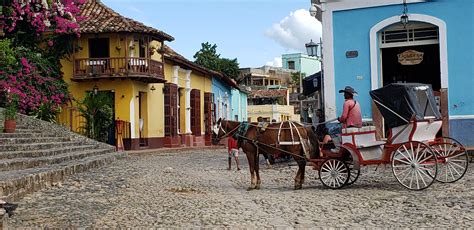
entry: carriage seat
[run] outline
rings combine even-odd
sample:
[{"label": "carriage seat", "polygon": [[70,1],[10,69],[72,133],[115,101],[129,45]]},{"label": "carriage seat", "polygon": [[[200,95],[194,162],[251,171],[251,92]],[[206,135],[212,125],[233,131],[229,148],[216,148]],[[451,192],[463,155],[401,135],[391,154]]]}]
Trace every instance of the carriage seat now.
[{"label": "carriage seat", "polygon": [[376,138],[376,130],[375,126],[364,126],[366,127],[356,128],[348,128],[342,129],[342,135],[341,133],[342,140],[342,144],[348,143],[353,145],[357,147],[358,148],[365,148],[369,147],[378,146],[385,144],[385,141],[377,141]]}]

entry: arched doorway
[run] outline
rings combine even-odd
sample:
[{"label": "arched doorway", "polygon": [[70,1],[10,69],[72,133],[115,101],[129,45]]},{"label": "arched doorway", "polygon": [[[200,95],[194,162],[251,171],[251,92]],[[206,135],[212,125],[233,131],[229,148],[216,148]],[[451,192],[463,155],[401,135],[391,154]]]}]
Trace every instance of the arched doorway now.
[{"label": "arched doorway", "polygon": [[[437,18],[428,15],[416,14],[409,14],[410,22],[406,28],[401,25],[399,16],[394,16],[381,21],[371,28],[370,35],[371,79],[371,88],[375,89],[394,82],[418,82],[431,84],[439,102],[441,112],[443,116],[443,135],[448,135],[449,126],[447,98],[448,78],[447,47],[446,37],[447,37],[445,22]],[[383,127],[382,117],[373,104],[372,109],[372,116],[374,121],[379,127]],[[380,135],[384,133],[383,128],[377,130]]]},{"label": "arched doorway", "polygon": [[427,23],[419,22],[415,22],[404,28],[400,23],[384,28],[379,34],[379,42],[381,62],[381,82],[383,86],[393,83],[409,83],[413,82],[424,83],[432,85],[434,91],[439,92],[441,85],[440,65],[439,42],[439,30],[437,26]]}]

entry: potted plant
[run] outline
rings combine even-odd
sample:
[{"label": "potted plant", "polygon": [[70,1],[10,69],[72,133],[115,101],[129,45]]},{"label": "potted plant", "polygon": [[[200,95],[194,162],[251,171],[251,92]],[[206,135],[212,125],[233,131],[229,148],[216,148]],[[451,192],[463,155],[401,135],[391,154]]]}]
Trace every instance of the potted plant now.
[{"label": "potted plant", "polygon": [[7,102],[4,111],[4,120],[5,118],[4,125],[4,132],[7,133],[11,133],[15,132],[16,126],[16,122],[18,106],[18,95],[14,94],[11,98],[7,99]]}]

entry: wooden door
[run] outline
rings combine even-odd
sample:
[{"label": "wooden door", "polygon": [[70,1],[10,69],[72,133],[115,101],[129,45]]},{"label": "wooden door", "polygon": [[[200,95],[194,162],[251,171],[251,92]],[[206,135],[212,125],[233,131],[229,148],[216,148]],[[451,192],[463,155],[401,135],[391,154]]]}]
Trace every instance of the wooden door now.
[{"label": "wooden door", "polygon": [[191,129],[192,133],[196,136],[200,136],[201,134],[201,113],[200,100],[201,102],[200,94],[200,90],[196,89],[192,89],[190,97],[191,97]]},{"label": "wooden door", "polygon": [[165,83],[164,92],[165,117],[165,136],[176,136],[178,135],[177,128],[178,130],[177,124],[178,114],[177,103],[178,89],[177,85],[170,83]]},{"label": "wooden door", "polygon": [[208,135],[212,134],[212,126],[214,121],[213,116],[213,94],[208,92],[205,92],[204,95],[204,114],[205,130],[205,134]]}]

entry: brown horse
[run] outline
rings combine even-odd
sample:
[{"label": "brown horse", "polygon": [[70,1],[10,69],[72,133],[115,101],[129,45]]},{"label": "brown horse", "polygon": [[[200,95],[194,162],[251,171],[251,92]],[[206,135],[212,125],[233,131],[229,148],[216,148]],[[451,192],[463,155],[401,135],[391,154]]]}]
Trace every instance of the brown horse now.
[{"label": "brown horse", "polygon": [[246,154],[249,166],[251,177],[251,184],[248,190],[256,189],[260,189],[261,181],[259,174],[259,154],[267,153],[268,154],[290,154],[298,164],[298,170],[295,179],[294,189],[301,189],[304,181],[306,161],[307,158],[313,158],[319,155],[319,144],[316,136],[312,131],[310,127],[306,127],[300,123],[288,121],[280,123],[275,123],[264,125],[259,125],[255,123],[251,123],[223,120],[219,119],[215,127],[215,132],[218,139],[232,135],[237,136],[239,145]]}]

